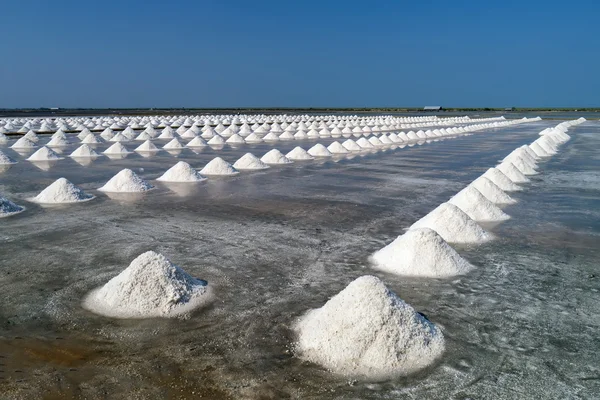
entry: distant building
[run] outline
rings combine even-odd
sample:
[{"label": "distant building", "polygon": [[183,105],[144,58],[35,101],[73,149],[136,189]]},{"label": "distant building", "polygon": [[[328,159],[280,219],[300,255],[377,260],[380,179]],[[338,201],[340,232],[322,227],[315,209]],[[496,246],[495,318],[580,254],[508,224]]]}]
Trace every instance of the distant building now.
[{"label": "distant building", "polygon": [[441,111],[444,109],[440,106],[425,106],[423,110],[426,111]]}]

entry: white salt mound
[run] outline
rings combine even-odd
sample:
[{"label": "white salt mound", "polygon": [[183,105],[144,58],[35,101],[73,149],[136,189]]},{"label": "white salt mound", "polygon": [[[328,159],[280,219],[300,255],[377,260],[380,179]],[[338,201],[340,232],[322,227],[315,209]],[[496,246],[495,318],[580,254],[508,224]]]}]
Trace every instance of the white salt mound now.
[{"label": "white salt mound", "polygon": [[45,146],[39,149],[35,152],[26,160],[31,161],[42,161],[59,160],[64,159],[58,155],[58,154],[49,148]]},{"label": "white salt mound", "polygon": [[332,142],[327,148],[328,151],[332,154],[348,154],[349,150],[344,147],[343,145],[336,141]]},{"label": "white salt mound", "polygon": [[163,146],[163,149],[169,149],[167,150],[174,149],[183,149],[184,147],[184,145],[177,139],[175,138],[173,139]]},{"label": "white salt mound", "polygon": [[160,150],[149,140],[147,140],[135,149],[136,152],[157,152]]},{"label": "white salt mound", "polygon": [[504,191],[520,191],[523,189],[511,180],[501,171],[496,168],[490,168],[481,176],[489,179],[501,189]]},{"label": "white salt mound", "polygon": [[5,155],[1,150],[0,152],[0,165],[12,164],[17,163],[9,157]]},{"label": "white salt mound", "polygon": [[374,264],[376,269],[399,275],[441,278],[450,277],[466,273],[474,267],[466,261],[434,231],[427,228],[409,230],[389,244],[372,255],[371,260]]},{"label": "white salt mound", "polygon": [[197,136],[193,139],[188,143],[187,143],[186,147],[204,147],[208,145],[206,141],[201,137],[199,136]]},{"label": "white salt mound", "polygon": [[225,140],[220,136],[219,135],[215,135],[207,142],[209,146],[210,145],[223,145],[225,144]]},{"label": "white salt mound", "polygon": [[463,211],[453,204],[447,203],[443,203],[425,216],[413,224],[409,229],[422,228],[429,228],[435,231],[446,241],[450,243],[482,243],[493,239],[493,236],[487,232],[473,220]]},{"label": "white salt mound", "polygon": [[212,175],[216,176],[223,175],[223,176],[240,174],[231,164],[230,164],[219,157],[216,157],[207,164],[200,172],[203,175],[208,176]]},{"label": "white salt mound", "polygon": [[108,148],[102,153],[107,154],[128,154],[130,153],[126,147],[120,142],[116,142]]},{"label": "white salt mound", "polygon": [[472,219],[476,221],[501,221],[510,219],[509,215],[505,213],[495,205],[473,186],[469,185],[451,198],[448,202],[455,205],[467,214]]},{"label": "white salt mound", "polygon": [[372,149],[376,147],[364,137],[360,137],[355,143],[363,149]]},{"label": "white salt mound", "polygon": [[517,183],[526,183],[531,181],[511,162],[509,161],[505,161],[495,167],[505,174],[512,182]]},{"label": "white salt mound", "polygon": [[530,163],[519,156],[517,155],[512,155],[505,159],[505,161],[510,161],[522,174],[527,175],[537,175],[538,173],[531,165]]},{"label": "white salt mound", "polygon": [[302,148],[298,146],[292,150],[288,153],[286,155],[287,158],[294,161],[299,161],[312,160],[315,158],[314,157],[310,155],[307,151]]},{"label": "white salt mound", "polygon": [[233,165],[234,168],[238,170],[262,170],[270,167],[262,161],[251,153],[247,153],[236,161]]},{"label": "white salt mound", "polygon": [[0,218],[11,216],[20,213],[25,210],[25,208],[16,204],[9,200],[1,196],[0,197]]},{"label": "white salt mound", "polygon": [[192,277],[179,267],[173,264],[164,256],[149,250],[139,256],[123,271],[109,281],[103,286],[89,293],[83,300],[83,307],[97,314],[115,318],[138,318],[173,317],[185,314],[207,303],[211,298],[210,291],[206,282]]},{"label": "white salt mound", "polygon": [[319,143],[317,144],[316,144],[307,151],[311,156],[316,157],[331,157],[332,153],[323,145]]},{"label": "white salt mound", "polygon": [[470,185],[474,187],[491,202],[499,206],[507,205],[516,203],[516,201],[485,176],[481,176],[471,183]]},{"label": "white salt mound", "polygon": [[533,143],[529,145],[529,147],[537,156],[541,158],[543,157],[547,157],[551,156],[536,142],[533,142]]},{"label": "white salt mound", "polygon": [[65,137],[61,136],[56,136],[58,137],[53,137],[46,145],[46,146],[51,147],[65,147],[69,145],[69,142]]},{"label": "white salt mound", "polygon": [[75,158],[88,158],[99,157],[99,154],[92,149],[89,145],[85,144],[83,144],[75,150],[70,154],[70,157]]},{"label": "white salt mound", "polygon": [[13,144],[10,147],[14,149],[30,149],[36,147],[36,146],[35,142],[34,142],[29,139],[25,137],[22,137],[19,139]]},{"label": "white salt mound", "polygon": [[428,366],[441,356],[445,348],[443,335],[437,327],[387,288],[382,281],[372,276],[362,276],[354,281],[320,308],[311,310],[299,319],[293,327],[298,337],[296,352],[301,358],[321,365],[332,372],[347,376],[371,380],[382,380],[410,374]]},{"label": "white salt mound", "polygon": [[206,180],[201,174],[194,169],[187,163],[183,161],[179,161],[179,162],[169,169],[161,176],[157,179],[158,181],[173,182],[198,182]]},{"label": "white salt mound", "polygon": [[358,152],[362,150],[361,146],[358,145],[355,141],[351,139],[348,139],[342,143],[342,146],[348,150],[349,151],[354,152]]},{"label": "white salt mound", "polygon": [[284,155],[277,149],[273,149],[271,150],[261,157],[261,161],[266,164],[273,164],[271,165],[280,164],[289,164],[293,162]]},{"label": "white salt mound", "polygon": [[98,144],[103,142],[103,140],[102,140],[94,135],[95,134],[88,134],[82,141],[82,143],[89,144]]},{"label": "white salt mound", "polygon": [[154,187],[142,179],[131,170],[129,169],[123,169],[98,190],[108,192],[124,192],[128,193],[137,192],[146,192]]},{"label": "white salt mound", "polygon": [[73,203],[89,201],[95,198],[95,196],[87,194],[65,178],[59,178],[34,198],[31,200],[37,203],[46,204]]}]

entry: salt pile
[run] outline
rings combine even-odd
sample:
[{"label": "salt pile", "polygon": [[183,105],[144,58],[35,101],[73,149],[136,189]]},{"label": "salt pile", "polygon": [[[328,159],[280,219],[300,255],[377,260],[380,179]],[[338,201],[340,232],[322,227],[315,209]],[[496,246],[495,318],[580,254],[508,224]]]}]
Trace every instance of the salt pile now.
[{"label": "salt pile", "polygon": [[25,210],[25,208],[16,204],[9,200],[1,196],[0,197],[0,218],[11,216],[20,213]]},{"label": "salt pile", "polygon": [[267,142],[271,141],[271,142],[275,141],[279,141],[279,137],[274,132],[270,132],[262,138],[264,140],[262,141],[267,141]]},{"label": "salt pile", "polygon": [[521,157],[517,155],[510,155],[503,161],[508,161],[512,162],[519,171],[525,175],[536,175],[539,173],[532,166],[530,162]]},{"label": "salt pile", "polygon": [[366,139],[367,138],[362,137],[355,142],[355,143],[363,149],[373,149],[376,147],[371,143]]},{"label": "salt pile", "polygon": [[14,144],[10,146],[13,149],[31,149],[37,146],[36,145],[33,141],[32,141],[25,137],[21,137],[21,138],[17,140]]},{"label": "salt pile", "polygon": [[302,148],[298,146],[294,148],[294,149],[287,153],[286,157],[290,160],[297,161],[301,161],[312,160],[315,158],[314,157],[310,155],[307,151]]},{"label": "salt pile", "polygon": [[69,145],[69,141],[65,137],[61,136],[56,136],[58,137],[53,137],[46,145],[46,146],[51,147],[65,147]]},{"label": "salt pile", "polygon": [[126,142],[131,140],[126,136],[122,133],[120,132],[116,134],[110,139],[108,140],[111,142]]},{"label": "salt pile", "polygon": [[226,141],[226,143],[231,144],[244,144],[245,142],[244,138],[238,134],[237,133],[233,133]]},{"label": "salt pile", "polygon": [[64,159],[61,157],[55,152],[49,148],[44,146],[35,152],[26,160],[31,161],[42,161],[59,160]]},{"label": "salt pile", "polygon": [[184,147],[184,145],[177,139],[175,138],[173,139],[163,146],[163,149],[170,150],[179,149],[183,149]]},{"label": "salt pile", "polygon": [[511,161],[505,161],[495,167],[505,174],[512,182],[517,183],[526,183],[530,181]]},{"label": "salt pile", "polygon": [[202,175],[195,170],[186,162],[180,161],[168,170],[161,176],[157,179],[158,181],[173,182],[198,182],[206,180]]},{"label": "salt pile", "polygon": [[293,162],[284,155],[277,149],[273,149],[268,152],[262,157],[261,156],[261,161],[266,164],[289,164]]},{"label": "salt pile", "polygon": [[481,177],[486,177],[499,187],[502,191],[520,191],[523,189],[511,180],[501,171],[496,168],[489,168]]},{"label": "salt pile", "polygon": [[98,136],[97,138],[94,134],[90,134],[86,136],[81,142],[87,144],[99,144],[103,142]]},{"label": "salt pile", "polygon": [[246,143],[260,143],[263,141],[257,134],[253,133],[252,133],[246,137],[245,140]]},{"label": "salt pile", "polygon": [[165,256],[151,251],[142,254],[132,261],[129,267],[113,278],[103,286],[89,293],[83,301],[84,308],[101,315],[116,318],[136,318],[173,317],[188,313],[194,309],[207,303],[211,298],[210,291],[206,282],[192,277],[179,267],[173,264]]},{"label": "salt pile", "polygon": [[308,150],[308,152],[311,156],[316,157],[331,157],[332,153],[323,145],[319,143],[317,144],[316,144]]},{"label": "salt pile", "polygon": [[550,156],[537,142],[533,142],[533,143],[529,145],[529,147],[537,156],[541,158]]},{"label": "salt pile", "polygon": [[499,206],[513,204],[517,202],[507,194],[489,179],[485,176],[481,176],[471,183],[470,185],[477,189],[483,195],[490,201],[495,204]]},{"label": "salt pile", "polygon": [[362,149],[355,141],[351,139],[348,139],[342,143],[342,146],[348,150],[349,151],[354,152],[358,152],[362,150]]},{"label": "salt pile", "polygon": [[371,256],[371,260],[375,265],[376,269],[399,275],[441,278],[449,277],[467,273],[473,266],[466,261],[434,231],[428,228],[412,229],[400,236],[391,243],[378,251]]},{"label": "salt pile", "polygon": [[99,157],[99,154],[94,151],[89,145],[85,144],[83,144],[75,150],[70,154],[70,157],[75,158],[88,158]]},{"label": "salt pile", "polygon": [[368,139],[368,140],[372,145],[376,147],[380,147],[384,146],[384,142],[383,144],[376,136],[373,136]]},{"label": "salt pile", "polygon": [[123,169],[98,190],[108,192],[123,192],[127,193],[140,192],[146,192],[154,187],[135,174],[131,169]]},{"label": "salt pile", "polygon": [[135,149],[136,152],[157,152],[160,150],[149,140],[147,140]]},{"label": "salt pile", "polygon": [[108,148],[102,153],[107,154],[128,154],[130,153],[126,147],[120,142],[116,142]]},{"label": "salt pile", "polygon": [[443,203],[425,216],[413,224],[409,229],[422,228],[429,228],[435,231],[446,241],[450,243],[480,243],[488,241],[492,239],[492,235],[487,232],[482,228],[465,213],[455,205],[448,203]]},{"label": "salt pile", "polygon": [[209,146],[210,145],[217,145],[215,146],[223,145],[225,144],[225,140],[220,136],[217,134],[216,134],[207,142]]},{"label": "salt pile", "polygon": [[39,138],[37,134],[34,131],[30,130],[22,137],[26,138],[35,143],[37,143],[39,142]]},{"label": "salt pile", "polygon": [[336,141],[332,142],[327,148],[328,151],[332,154],[347,154],[350,152],[343,145]]},{"label": "salt pile", "polygon": [[44,204],[73,203],[89,201],[96,197],[92,195],[88,195],[65,178],[59,178],[34,198],[31,200],[34,202]]},{"label": "salt pile", "polygon": [[323,307],[311,310],[297,321],[294,328],[298,336],[296,352],[301,358],[319,364],[336,373],[348,376],[372,380],[382,380],[410,374],[428,366],[441,356],[445,348],[443,335],[437,327],[387,288],[378,278],[371,276],[362,276],[351,283],[343,290],[328,301]]},{"label": "salt pile", "polygon": [[260,170],[269,168],[270,167],[251,153],[247,153],[236,161],[233,165],[234,168],[238,170]]},{"label": "salt pile", "polygon": [[501,221],[510,219],[509,215],[505,213],[484,196],[473,186],[469,185],[451,198],[448,203],[453,204],[463,211],[472,219],[476,221]]},{"label": "salt pile", "polygon": [[199,136],[197,136],[189,142],[186,146],[187,147],[193,148],[194,147],[204,147],[208,145],[206,141],[201,137]]},{"label": "salt pile", "polygon": [[209,176],[220,176],[235,175],[239,173],[233,166],[219,157],[216,157],[207,164],[200,172],[202,175]]},{"label": "salt pile", "polygon": [[0,152],[0,165],[15,164],[16,162],[7,156],[1,151]]}]

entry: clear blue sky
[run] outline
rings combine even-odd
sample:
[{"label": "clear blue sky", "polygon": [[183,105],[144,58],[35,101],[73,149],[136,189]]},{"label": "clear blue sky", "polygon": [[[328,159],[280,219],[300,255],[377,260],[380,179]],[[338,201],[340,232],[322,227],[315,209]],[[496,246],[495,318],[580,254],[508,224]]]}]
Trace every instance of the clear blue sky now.
[{"label": "clear blue sky", "polygon": [[1,6],[0,107],[261,107],[268,106],[355,107],[440,105],[449,106],[575,106],[600,106],[600,1],[541,1],[533,0],[509,1],[341,1],[158,1],[126,0],[118,1],[4,0]]}]

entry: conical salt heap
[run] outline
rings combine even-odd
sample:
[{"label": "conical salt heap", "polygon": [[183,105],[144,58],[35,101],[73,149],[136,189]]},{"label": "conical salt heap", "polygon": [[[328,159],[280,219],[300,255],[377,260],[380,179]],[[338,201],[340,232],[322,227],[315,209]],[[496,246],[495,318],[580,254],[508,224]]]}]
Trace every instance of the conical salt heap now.
[{"label": "conical salt heap", "polygon": [[466,213],[469,217],[475,221],[485,222],[502,221],[510,219],[509,215],[505,213],[495,205],[473,186],[469,185],[451,198],[448,203],[453,204]]},{"label": "conical salt heap", "polygon": [[105,140],[101,139],[93,134],[88,134],[81,142],[81,143],[88,144],[98,144],[103,143],[103,141]]},{"label": "conical salt heap", "polygon": [[198,182],[206,180],[203,176],[191,167],[187,162],[180,161],[168,170],[161,176],[157,179],[158,181],[173,182]]},{"label": "conical salt heap", "polygon": [[368,139],[368,140],[372,145],[376,147],[380,147],[384,146],[384,143],[381,142],[378,137],[374,136],[373,136]]},{"label": "conical salt heap", "polygon": [[233,166],[219,157],[216,157],[207,164],[200,172],[203,176],[220,176],[235,175],[239,173]]},{"label": "conical salt heap", "polygon": [[533,142],[533,143],[529,145],[529,147],[537,156],[541,158],[550,157],[550,153],[549,155],[537,142]]},{"label": "conical salt heap", "polygon": [[89,145],[85,144],[83,144],[75,150],[70,154],[70,157],[75,158],[88,158],[99,157],[100,155],[92,149]]},{"label": "conical salt heap", "polygon": [[65,178],[59,178],[36,196],[32,201],[37,203],[46,204],[73,203],[89,201],[95,198],[95,196],[87,194]]},{"label": "conical salt heap", "polygon": [[371,260],[377,269],[398,275],[443,278],[450,277],[466,273],[474,267],[466,261],[434,231],[428,228],[412,229],[397,238],[391,243],[373,254]]},{"label": "conical salt heap", "polygon": [[9,157],[5,155],[1,150],[0,153],[0,165],[15,164],[16,162]]},{"label": "conical salt heap", "polygon": [[128,154],[130,153],[126,147],[120,142],[116,142],[108,148],[102,153],[107,154]]},{"label": "conical salt heap", "polygon": [[507,194],[488,178],[483,175],[472,182],[470,185],[477,189],[483,195],[490,201],[496,205],[500,207],[506,205],[515,204],[517,200],[515,200]]},{"label": "conical salt heap", "polygon": [[121,192],[125,193],[144,192],[153,188],[154,187],[142,179],[131,170],[129,169],[123,169],[98,190],[108,192]]},{"label": "conical salt heap", "polygon": [[6,198],[5,198],[0,195],[0,218],[7,217],[23,212],[25,208],[14,203]]},{"label": "conical salt heap", "polygon": [[245,138],[245,142],[248,143],[259,143],[263,142],[262,138],[261,138],[255,133],[251,133]]},{"label": "conical salt heap", "polygon": [[217,134],[216,134],[207,142],[209,146],[210,145],[217,145],[215,146],[223,145],[225,144],[225,140],[220,136]]},{"label": "conical salt heap", "polygon": [[487,232],[472,219],[463,211],[455,205],[448,203],[443,203],[425,216],[413,224],[409,229],[422,228],[429,228],[437,232],[446,242],[453,243],[482,243],[493,239],[493,236]]},{"label": "conical salt heap", "polygon": [[132,261],[129,267],[113,278],[103,286],[89,293],[83,300],[83,307],[97,314],[115,318],[138,318],[173,317],[185,314],[207,303],[211,298],[210,291],[206,282],[192,277],[179,267],[173,264],[165,256],[151,251],[142,254]]},{"label": "conical salt heap", "polygon": [[355,141],[351,139],[346,139],[342,144],[343,147],[352,152],[358,152],[362,150],[361,146],[358,145]]},{"label": "conical salt heap", "polygon": [[58,137],[54,137],[45,145],[48,147],[65,147],[69,145],[69,141],[65,137],[61,136],[56,136]]},{"label": "conical salt heap", "polygon": [[136,152],[157,152],[161,149],[159,149],[149,140],[147,140],[135,149]]},{"label": "conical salt heap", "polygon": [[310,310],[295,323],[294,329],[298,337],[295,353],[301,358],[319,364],[331,371],[342,375],[369,380],[384,380],[413,373],[430,365],[441,356],[445,349],[443,333],[436,326],[393,293],[378,278],[371,276],[362,276],[352,282],[343,290],[332,298],[321,308]]},{"label": "conical salt heap", "polygon": [[236,161],[233,165],[234,168],[238,170],[262,170],[270,167],[262,161],[251,153],[247,153]]},{"label": "conical salt heap", "polygon": [[307,151],[311,156],[316,157],[331,157],[332,153],[323,145],[319,143],[317,143]]},{"label": "conical salt heap", "polygon": [[111,142],[127,142],[131,140],[132,139],[130,139],[122,133],[120,132],[116,133],[111,139],[108,140]]},{"label": "conical salt heap", "polygon": [[355,143],[358,145],[363,149],[374,149],[375,147],[370,141],[363,137],[360,137]]},{"label": "conical salt heap", "polygon": [[231,144],[244,144],[245,142],[244,138],[238,134],[237,133],[233,133],[226,141],[226,143]]},{"label": "conical salt heap", "polygon": [[39,137],[34,131],[30,130],[22,137],[26,138],[35,143],[38,143],[39,141]]},{"label": "conical salt heap", "polygon": [[538,173],[532,166],[532,164],[527,160],[518,155],[512,154],[503,159],[505,161],[509,161],[524,175],[537,175]]},{"label": "conical salt heap", "polygon": [[13,149],[31,149],[35,147],[36,147],[36,143],[32,141],[25,137],[22,137],[15,142],[15,143],[10,146]]},{"label": "conical salt heap", "polygon": [[505,161],[495,167],[505,174],[512,182],[517,183],[526,183],[531,181],[511,162],[509,161]]},{"label": "conical salt heap", "polygon": [[314,157],[310,155],[307,151],[302,148],[298,146],[286,154],[286,156],[289,160],[296,161],[303,161],[314,160]]},{"label": "conical salt heap", "polygon": [[343,146],[343,145],[336,141],[332,142],[327,148],[328,151],[332,154],[348,154],[350,151]]},{"label": "conical salt heap", "polygon": [[271,150],[261,157],[261,161],[266,164],[274,165],[277,164],[289,164],[293,162],[284,155],[277,149],[273,149]]},{"label": "conical salt heap", "polygon": [[516,184],[511,180],[501,171],[496,168],[490,168],[481,176],[488,178],[502,190],[505,191],[519,191],[524,190]]},{"label": "conical salt heap", "polygon": [[177,139],[175,138],[173,139],[163,146],[163,149],[168,150],[184,149],[184,145]]},{"label": "conical salt heap", "polygon": [[26,159],[29,161],[41,161],[60,160],[64,158],[62,157],[61,157],[55,152],[49,148],[44,146],[39,149],[35,152],[29,157]]}]

